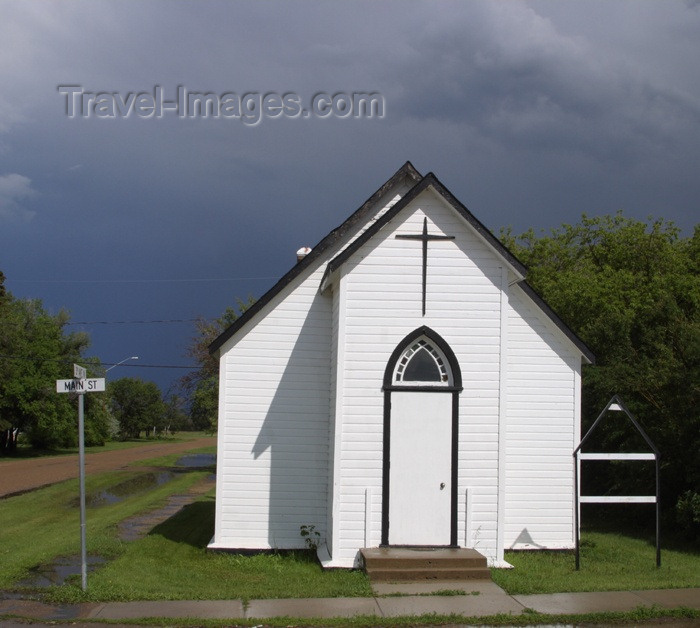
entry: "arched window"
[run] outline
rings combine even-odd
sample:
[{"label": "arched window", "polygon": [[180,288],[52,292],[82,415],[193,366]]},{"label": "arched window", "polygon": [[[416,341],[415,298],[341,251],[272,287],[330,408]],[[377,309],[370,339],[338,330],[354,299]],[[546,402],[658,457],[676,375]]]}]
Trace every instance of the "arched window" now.
[{"label": "arched window", "polygon": [[440,350],[426,337],[421,337],[410,343],[397,360],[392,380],[395,385],[405,384],[410,385],[424,384],[429,385],[451,385],[451,374],[447,360]]}]

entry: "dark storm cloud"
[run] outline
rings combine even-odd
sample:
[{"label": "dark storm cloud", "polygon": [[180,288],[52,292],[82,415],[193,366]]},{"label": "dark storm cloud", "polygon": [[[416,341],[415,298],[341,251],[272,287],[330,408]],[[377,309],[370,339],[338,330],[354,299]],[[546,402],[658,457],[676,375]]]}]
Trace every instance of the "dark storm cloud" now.
[{"label": "dark storm cloud", "polygon": [[[684,94],[685,85],[665,86],[660,77],[645,74],[642,67],[631,68],[624,54],[616,56],[607,48],[599,48],[590,40],[558,29],[556,24],[522,4],[502,4],[498,8],[470,5],[456,17],[436,16],[428,28],[416,28],[413,33],[412,58],[399,74],[411,74],[410,85],[392,105],[416,120],[430,119],[469,126],[500,145],[523,149],[536,153],[544,150],[582,152],[596,159],[633,162],[652,151],[658,153],[679,145],[692,144],[697,137],[700,114],[697,94]],[[649,37],[649,44],[663,54],[661,42],[673,33],[638,33],[638,37]],[[605,7],[595,6],[605,15]]]},{"label": "dark storm cloud", "polygon": [[[606,213],[622,209],[636,218],[654,214],[675,220],[688,232],[697,221],[700,186],[696,172],[700,154],[700,78],[695,61],[700,55],[700,13],[696,3],[681,2],[533,2],[88,2],[0,2],[0,267],[16,295],[42,297],[53,310],[65,305],[78,320],[189,318],[199,313],[215,317],[238,296],[261,293],[293,263],[296,248],[316,242],[339,223],[408,158],[423,172],[432,170],[491,228],[512,224],[517,231],[577,221],[581,212]],[[253,127],[231,119],[68,119],[58,85],[78,85],[91,92],[175,91],[178,85],[204,92],[294,92],[307,99],[317,92],[377,91],[387,100],[384,119],[264,119]],[[95,352],[110,361],[152,350],[161,362],[180,363],[189,330],[180,328],[149,335],[108,327],[92,331]],[[24,282],[62,279],[77,267],[87,280],[231,279],[230,283],[65,284]]]}]

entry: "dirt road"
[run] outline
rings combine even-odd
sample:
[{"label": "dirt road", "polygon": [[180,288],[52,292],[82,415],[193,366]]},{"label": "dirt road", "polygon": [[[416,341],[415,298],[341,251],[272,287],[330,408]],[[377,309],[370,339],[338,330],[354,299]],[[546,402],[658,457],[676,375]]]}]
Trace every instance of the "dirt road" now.
[{"label": "dirt road", "polygon": [[[55,456],[18,460],[0,461],[0,497],[78,477],[78,455]],[[174,453],[180,453],[199,448],[216,445],[216,437],[211,436],[187,441],[179,441],[171,443],[156,443],[120,450],[86,454],[85,461],[86,475],[112,470],[121,469],[133,462]]]}]

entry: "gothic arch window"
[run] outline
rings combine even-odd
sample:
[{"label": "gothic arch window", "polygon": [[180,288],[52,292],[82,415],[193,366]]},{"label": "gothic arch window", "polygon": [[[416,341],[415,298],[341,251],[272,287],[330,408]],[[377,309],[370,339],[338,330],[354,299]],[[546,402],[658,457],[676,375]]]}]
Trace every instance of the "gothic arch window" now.
[{"label": "gothic arch window", "polygon": [[453,351],[441,336],[427,326],[422,326],[406,336],[396,347],[387,364],[384,374],[383,387],[385,391],[397,390],[402,388],[419,389],[459,393],[462,389],[462,382],[460,366]]},{"label": "gothic arch window", "polygon": [[397,361],[392,379],[393,385],[418,385],[422,384],[431,385],[441,385],[446,386],[451,384],[451,374],[447,360],[440,350],[427,337],[420,337],[414,341],[410,342]]}]

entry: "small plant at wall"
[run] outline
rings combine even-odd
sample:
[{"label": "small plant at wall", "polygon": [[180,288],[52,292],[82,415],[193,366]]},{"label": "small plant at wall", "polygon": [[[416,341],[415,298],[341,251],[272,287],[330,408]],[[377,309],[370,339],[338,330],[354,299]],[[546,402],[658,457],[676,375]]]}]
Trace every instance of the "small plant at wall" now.
[{"label": "small plant at wall", "polygon": [[315,525],[300,525],[300,534],[302,538],[304,538],[307,548],[311,550],[317,550],[320,540],[320,533],[315,529]]}]

